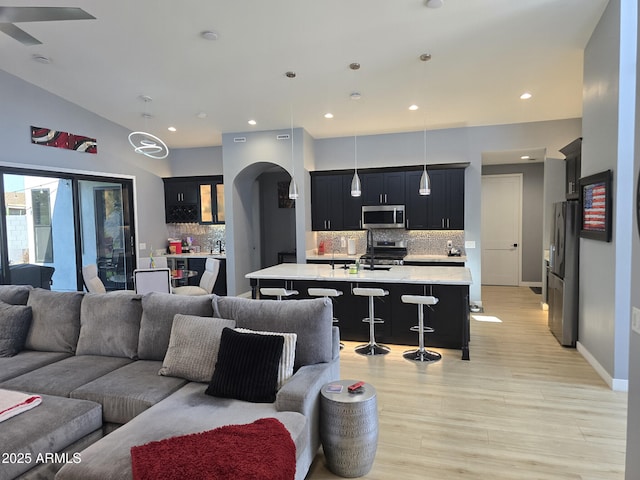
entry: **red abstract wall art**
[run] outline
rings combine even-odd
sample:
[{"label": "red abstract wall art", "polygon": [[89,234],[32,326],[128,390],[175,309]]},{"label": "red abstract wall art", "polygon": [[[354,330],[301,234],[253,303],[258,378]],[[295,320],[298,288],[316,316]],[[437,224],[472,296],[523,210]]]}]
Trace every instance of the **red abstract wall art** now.
[{"label": "red abstract wall art", "polygon": [[46,128],[31,126],[31,140],[32,144],[42,145],[94,154],[97,154],[97,142],[95,138],[88,137],[50,129]]}]

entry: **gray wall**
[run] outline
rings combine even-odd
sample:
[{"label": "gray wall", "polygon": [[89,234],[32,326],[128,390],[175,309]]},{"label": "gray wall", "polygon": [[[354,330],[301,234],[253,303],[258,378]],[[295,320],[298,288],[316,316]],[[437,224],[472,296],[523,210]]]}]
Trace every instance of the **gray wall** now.
[{"label": "gray wall", "polygon": [[632,170],[634,129],[633,106],[635,102],[635,62],[630,69],[627,60],[620,62],[621,48],[634,47],[633,58],[635,61],[635,28],[633,42],[621,43],[621,22],[635,21],[635,6],[633,16],[621,15],[621,4],[626,9],[631,8],[631,2],[612,0],[608,5],[585,50],[584,75],[582,177],[608,169],[613,170],[613,237],[610,243],[586,239],[580,240],[579,347],[614,388],[625,388],[628,377],[629,336],[631,293],[630,287],[631,267],[629,260],[632,236],[632,207],[634,203]]},{"label": "gray wall", "polygon": [[[137,232],[137,241],[156,246],[166,244],[167,232],[164,220],[164,195],[162,177],[170,175],[169,161],[165,160],[154,160],[134,153],[128,141],[129,131],[57,96],[53,95],[18,78],[0,70],[0,164],[27,168],[52,170],[62,172],[77,172],[134,179]],[[98,143],[98,153],[94,155],[85,153],[30,144],[30,129],[31,125],[95,137]]]},{"label": "gray wall", "polygon": [[223,175],[222,146],[215,146],[213,147],[172,149],[169,157],[170,173],[170,177],[191,176],[216,175]]},{"label": "gray wall", "polygon": [[277,253],[279,252],[295,250],[295,208],[280,208],[278,201],[278,183],[283,182],[288,185],[291,177],[284,171],[279,173],[263,173],[258,177],[260,202],[261,246],[261,268],[277,264]]},{"label": "gray wall", "polygon": [[544,166],[542,162],[527,164],[499,165],[487,165],[482,167],[482,175],[510,174],[519,173],[523,174],[522,221],[522,251],[521,282],[537,283],[542,281],[542,272],[540,266],[543,253],[543,201],[544,179]]}]

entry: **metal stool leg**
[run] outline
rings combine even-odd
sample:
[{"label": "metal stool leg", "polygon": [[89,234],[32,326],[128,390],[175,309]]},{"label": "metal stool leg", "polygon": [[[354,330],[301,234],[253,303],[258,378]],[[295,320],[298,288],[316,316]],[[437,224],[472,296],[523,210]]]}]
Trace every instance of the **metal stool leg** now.
[{"label": "metal stool leg", "polygon": [[418,303],[418,326],[410,328],[413,331],[417,331],[419,336],[419,348],[417,349],[409,350],[403,353],[404,358],[411,361],[427,363],[431,362],[435,362],[441,359],[441,354],[437,352],[425,349],[424,342],[424,334],[434,332],[433,328],[424,326],[424,305]]},{"label": "metal stool leg", "polygon": [[376,343],[375,338],[375,323],[383,323],[383,321],[374,317],[374,296],[370,295],[369,298],[369,315],[368,319],[362,321],[369,322],[370,338],[368,344],[357,346],[355,352],[361,355],[384,355],[390,353],[390,347]]}]

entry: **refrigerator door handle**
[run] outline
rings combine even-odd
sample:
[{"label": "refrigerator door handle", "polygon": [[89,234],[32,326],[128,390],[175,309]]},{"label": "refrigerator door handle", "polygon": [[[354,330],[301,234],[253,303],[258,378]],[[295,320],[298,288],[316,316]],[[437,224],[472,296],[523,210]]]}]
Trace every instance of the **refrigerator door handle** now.
[{"label": "refrigerator door handle", "polygon": [[549,266],[549,268],[553,271],[554,264],[555,258],[555,245],[551,244],[553,245],[550,245]]}]

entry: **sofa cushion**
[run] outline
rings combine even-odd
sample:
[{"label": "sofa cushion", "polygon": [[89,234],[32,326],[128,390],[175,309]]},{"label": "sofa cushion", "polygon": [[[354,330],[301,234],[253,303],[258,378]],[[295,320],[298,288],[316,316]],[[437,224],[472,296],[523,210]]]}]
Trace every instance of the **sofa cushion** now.
[{"label": "sofa cushion", "polygon": [[27,304],[32,308],[32,320],[25,346],[28,349],[41,351],[74,353],[76,348],[80,329],[80,314],[83,292],[57,292],[36,288],[31,291]]},{"label": "sofa cushion", "polygon": [[131,360],[119,357],[97,356],[85,355],[81,356],[72,356],[57,362],[42,367],[36,370],[0,383],[0,388],[4,388],[58,396],[68,397],[72,391],[89,382],[131,362]]},{"label": "sofa cushion", "polygon": [[121,291],[102,294],[90,293],[85,295],[81,305],[81,322],[80,333],[76,351],[76,355],[99,355],[132,358],[137,359],[138,338],[142,313],[141,297],[130,291]]},{"label": "sofa cushion", "polygon": [[0,301],[0,357],[13,357],[23,349],[26,338],[31,321],[31,306],[13,305]]},{"label": "sofa cushion", "polygon": [[249,333],[241,333],[226,327],[223,331],[216,365],[211,382],[205,393],[209,395],[225,398],[230,398],[259,403],[270,403],[276,400],[278,368],[283,349],[284,337],[275,335],[271,336]]},{"label": "sofa cushion", "polygon": [[161,363],[157,361],[138,360],[108,373],[72,391],[69,397],[94,401],[103,405],[103,418],[106,423],[124,424],[142,412],[171,394],[187,383],[185,379],[170,377],[159,377],[158,373]]},{"label": "sofa cushion", "polygon": [[237,297],[229,297],[215,296],[214,301],[215,317],[234,319],[238,328],[246,328],[254,330],[270,331],[297,334],[295,361],[294,368],[305,365],[332,361],[332,319],[333,311],[331,301],[324,298],[305,300],[277,301],[271,300],[254,300]]},{"label": "sofa cushion", "polygon": [[138,358],[148,360],[163,360],[167,352],[173,321],[175,314],[180,314],[213,317],[212,296],[207,295],[196,297],[153,292],[143,296],[142,301],[143,310],[140,329],[138,348]]},{"label": "sofa cushion", "polygon": [[296,446],[296,456],[298,460],[307,447],[309,440],[308,418],[299,413],[290,411],[286,412],[277,412],[273,404],[257,403],[250,403],[208,396],[203,393],[208,386],[193,382],[186,385],[162,401],[145,411],[129,422],[82,451],[82,462],[75,464],[67,464],[57,473],[56,480],[87,480],[110,479],[127,480],[132,478],[130,449],[134,446],[175,436],[204,431],[225,425],[250,423],[260,418],[273,417],[282,422],[289,432]]},{"label": "sofa cushion", "polygon": [[[31,462],[3,462],[0,472],[0,478],[6,479],[16,478],[36,465],[36,459],[39,454],[50,454],[59,452],[80,439],[100,429],[102,425],[101,406],[93,402],[43,395],[41,404],[29,411],[16,416],[0,423],[0,438],[2,438],[2,451],[9,453],[29,453],[31,457]],[[74,455],[69,455],[70,459],[74,459]]]},{"label": "sofa cushion", "polygon": [[297,335],[294,333],[285,333],[261,331],[257,331],[246,329],[236,328],[236,331],[243,333],[253,333],[263,335],[280,335],[284,338],[283,350],[278,368],[278,372],[277,389],[280,389],[293,374],[293,368],[295,360],[295,350]]},{"label": "sofa cushion", "polygon": [[201,317],[189,315],[176,314],[173,322],[168,350],[159,373],[161,375],[179,377],[192,381],[201,382],[210,382],[212,377],[217,359],[222,331],[226,327],[235,328],[235,321],[210,317]]},{"label": "sofa cushion", "polygon": [[41,367],[69,357],[71,354],[59,352],[43,352],[27,350],[23,350],[13,357],[0,357],[0,382],[19,376],[25,373],[30,372]]},{"label": "sofa cushion", "polygon": [[28,300],[29,294],[33,287],[29,285],[0,285],[0,301],[10,304],[15,305],[26,305]]}]

